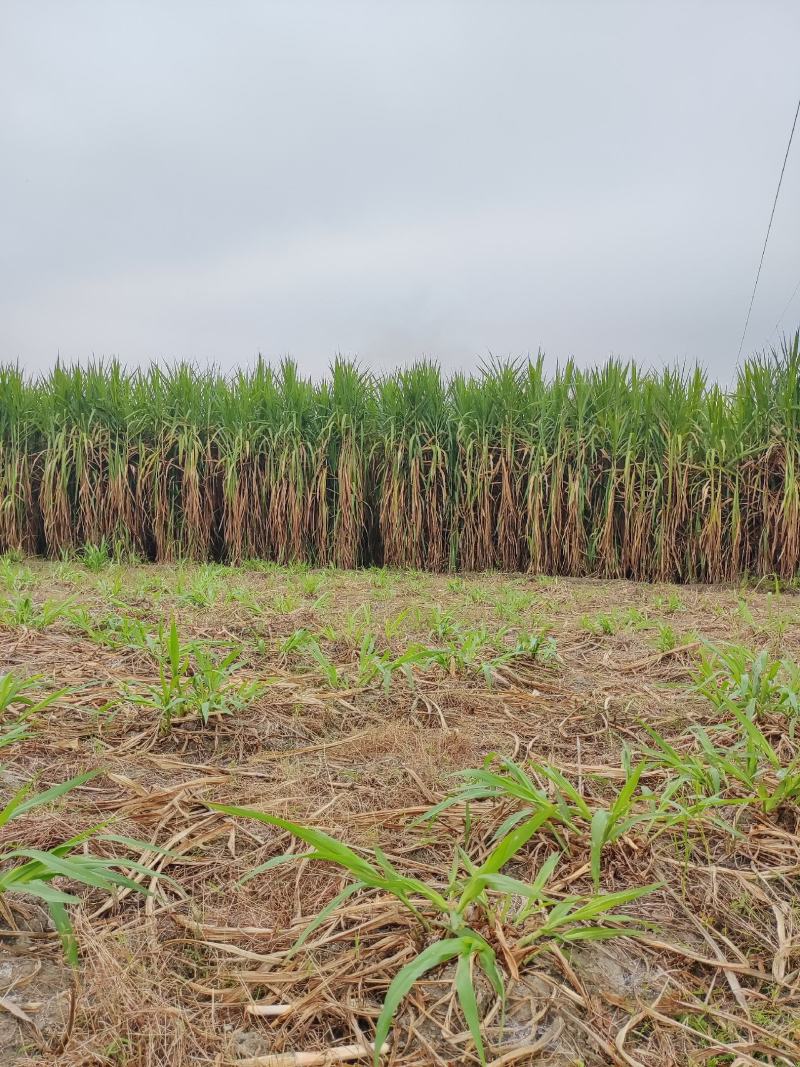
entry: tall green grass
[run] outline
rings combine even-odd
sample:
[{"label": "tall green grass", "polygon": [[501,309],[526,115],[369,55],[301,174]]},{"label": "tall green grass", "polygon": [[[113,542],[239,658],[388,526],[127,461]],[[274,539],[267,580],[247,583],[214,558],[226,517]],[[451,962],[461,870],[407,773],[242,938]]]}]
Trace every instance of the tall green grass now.
[{"label": "tall green grass", "polygon": [[525,364],[493,364],[474,376],[444,378],[436,365],[425,362],[378,379],[341,360],[320,384],[303,378],[291,360],[226,377],[186,366],[128,372],[115,363],[57,369],[33,382],[11,367],[0,368],[0,548],[56,555],[91,543],[125,547],[147,558],[243,559],[252,557],[345,566],[381,564],[438,570],[491,568],[646,579],[721,581],[748,575],[796,576],[800,562],[800,338],[797,334],[778,349],[749,359],[727,393],[698,369],[649,372],[616,360],[586,372],[569,362],[547,379],[541,358]]}]

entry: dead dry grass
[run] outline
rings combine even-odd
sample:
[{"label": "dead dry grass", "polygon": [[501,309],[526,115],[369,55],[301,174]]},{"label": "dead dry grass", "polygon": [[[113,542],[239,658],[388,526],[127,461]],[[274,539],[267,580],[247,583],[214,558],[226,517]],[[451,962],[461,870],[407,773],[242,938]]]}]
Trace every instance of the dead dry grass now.
[{"label": "dead dry grass", "polygon": [[[317,930],[301,953],[288,952],[303,927],[343,885],[341,872],[318,863],[290,863],[240,885],[239,880],[256,865],[297,845],[287,833],[210,810],[208,801],[256,807],[320,827],[356,845],[379,846],[405,871],[436,881],[464,833],[464,810],[455,807],[421,836],[409,823],[445,795],[453,771],[478,766],[488,752],[549,762],[594,790],[598,775],[619,776],[622,747],[643,741],[642,719],[671,739],[714,712],[689,684],[700,640],[737,642],[798,659],[800,604],[793,593],[581,580],[235,568],[113,567],[92,575],[76,565],[29,563],[26,591],[35,603],[70,597],[94,619],[127,612],[153,625],[175,613],[183,636],[244,645],[242,675],[268,684],[247,712],[202,724],[195,718],[160,733],[157,718],[125,699],[126,687],[158,676],[152,657],[138,649],[105,647],[65,616],[45,628],[8,624],[0,627],[0,672],[44,676],[42,684],[71,689],[38,717],[34,736],[5,750],[0,778],[6,793],[31,778],[42,789],[90,767],[104,772],[48,811],[32,813],[4,830],[7,839],[47,848],[92,824],[114,818],[116,831],[170,850],[140,857],[160,872],[147,899],[125,891],[113,900],[85,888],[77,921],[82,967],[71,975],[37,906],[5,908],[0,947],[0,1063],[79,1065],[274,1065],[361,1062],[391,976],[425,943],[419,925],[394,899],[375,894],[353,897]],[[513,979],[504,1016],[487,987],[478,986],[489,1059],[495,1065],[800,1064],[799,836],[794,808],[768,816],[747,809],[738,839],[715,831],[627,836],[604,853],[603,888],[608,891],[659,881],[664,886],[632,907],[656,926],[644,939],[621,938],[542,954],[522,965],[511,946],[499,946]],[[328,688],[314,665],[280,654],[280,641],[301,628],[330,631],[328,654],[346,668],[358,658],[359,625],[384,634],[390,646],[428,641],[433,606],[467,628],[549,629],[557,644],[557,663],[519,662],[489,686],[480,673],[422,671],[413,689],[399,676],[390,688]],[[478,1063],[445,966],[424,979],[400,1010],[385,1063],[400,1067]],[[562,859],[554,892],[592,892],[586,857],[577,848]],[[470,848],[484,856],[499,819],[474,813]],[[535,838],[513,873],[532,877],[549,847]],[[776,738],[791,753],[795,743],[778,722],[770,725]]]}]

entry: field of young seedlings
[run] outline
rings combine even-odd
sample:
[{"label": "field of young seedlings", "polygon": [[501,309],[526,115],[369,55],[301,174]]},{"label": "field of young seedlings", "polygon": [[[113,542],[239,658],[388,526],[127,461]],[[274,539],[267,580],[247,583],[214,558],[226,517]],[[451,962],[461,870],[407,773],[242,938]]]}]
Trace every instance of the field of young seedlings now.
[{"label": "field of young seedlings", "polygon": [[541,358],[526,364],[492,364],[476,376],[445,379],[434,364],[422,364],[377,379],[340,360],[322,382],[304,380],[290,361],[274,371],[265,363],[231,378],[187,366],[131,373],[114,364],[54,371],[42,380],[29,381],[17,369],[0,367],[0,552],[11,549],[58,558],[62,552],[106,542],[160,563],[182,558],[236,562],[251,558],[338,566],[379,565],[441,571],[519,570],[558,575],[685,581],[729,581],[751,576],[793,578],[800,568],[800,339],[796,334],[780,350],[745,361],[729,392],[696,370],[649,372],[615,361],[586,372],[569,363],[548,379]]},{"label": "field of young seedlings", "polygon": [[749,586],[670,585],[485,573],[460,576],[379,568],[349,571],[298,564],[122,564],[101,545],[51,563],[7,553],[0,567],[0,1064],[276,1067],[325,1064],[442,1065],[796,1065],[800,1060],[799,761],[796,728],[800,714],[800,599],[777,580]]}]

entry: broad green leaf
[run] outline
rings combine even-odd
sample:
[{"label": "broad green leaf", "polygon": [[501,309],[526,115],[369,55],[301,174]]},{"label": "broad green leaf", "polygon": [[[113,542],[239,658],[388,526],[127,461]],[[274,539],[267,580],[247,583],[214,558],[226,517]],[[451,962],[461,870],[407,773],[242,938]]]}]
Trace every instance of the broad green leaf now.
[{"label": "broad green leaf", "polygon": [[611,808],[611,812],[612,820],[617,818],[621,814],[628,810],[634,792],[637,786],[642,773],[645,767],[645,763],[639,763],[628,777],[623,787],[619,793]]},{"label": "broad green leaf", "polygon": [[455,985],[460,1005],[474,1042],[481,1065],[486,1063],[486,1057],[480,1027],[480,1019],[476,997],[472,979],[470,954],[464,953],[459,955],[455,977]]},{"label": "broad green leaf", "polygon": [[598,895],[572,910],[569,916],[570,922],[575,923],[591,920],[601,914],[605,914],[618,906],[622,906],[649,894],[661,887],[659,882],[642,887],[613,893]]},{"label": "broad green leaf", "polygon": [[208,802],[207,807],[234,816],[253,819],[286,830],[313,847],[322,859],[337,863],[368,884],[383,885],[384,881],[377,869],[347,846],[322,831],[304,826],[258,810]]},{"label": "broad green leaf", "polygon": [[59,798],[68,792],[97,776],[98,771],[90,771],[79,775],[67,781],[55,785],[40,793],[31,794],[28,787],[18,792],[0,813],[0,827],[20,815]]},{"label": "broad green leaf", "polygon": [[587,821],[591,819],[592,812],[582,795],[572,783],[556,768],[549,765],[535,763],[534,767],[556,784],[564,796],[570,799]]},{"label": "broad green leaf", "polygon": [[479,869],[479,873],[491,873],[498,872],[528,841],[533,835],[551,815],[554,809],[550,805],[541,809],[519,826],[514,827],[495,847]]},{"label": "broad green leaf", "polygon": [[590,860],[592,877],[595,887],[599,887],[602,849],[605,843],[610,820],[609,812],[604,809],[599,809],[592,815],[590,832],[591,840],[591,847]]},{"label": "broad green leaf", "polygon": [[59,934],[66,957],[71,966],[77,967],[79,962],[77,941],[67,912],[62,901],[52,900],[48,904],[48,909],[56,929]]},{"label": "broad green leaf", "polygon": [[47,882],[34,879],[20,884],[18,891],[30,894],[39,898],[49,904],[55,903],[67,905],[80,904],[79,898],[55,888]]},{"label": "broad green leaf", "polygon": [[419,978],[435,967],[458,955],[471,950],[474,942],[465,936],[436,941],[429,945],[414,959],[397,973],[389,986],[376,1027],[375,1038],[374,1067],[379,1067],[380,1051],[388,1035],[397,1008]]}]

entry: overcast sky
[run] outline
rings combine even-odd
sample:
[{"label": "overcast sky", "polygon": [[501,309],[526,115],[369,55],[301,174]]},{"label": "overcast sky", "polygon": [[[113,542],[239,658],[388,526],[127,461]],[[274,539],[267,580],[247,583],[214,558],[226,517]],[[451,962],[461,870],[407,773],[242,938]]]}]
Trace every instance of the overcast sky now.
[{"label": "overcast sky", "polygon": [[[618,2],[421,2],[118,0],[0,0],[0,358],[34,370],[65,360],[115,355],[130,363],[182,358],[231,366],[291,353],[308,373],[321,373],[338,351],[378,370],[425,355],[451,368],[544,350],[553,363],[570,355],[587,365],[617,354],[651,364],[696,359],[725,379],[736,354],[800,86],[796,57],[800,34],[798,0]],[[744,351],[775,341],[775,323],[800,278],[800,130],[788,166]],[[800,293],[781,322],[786,331],[800,324]]]}]

